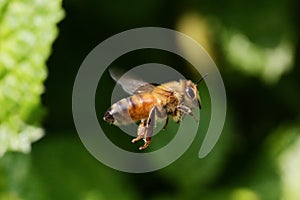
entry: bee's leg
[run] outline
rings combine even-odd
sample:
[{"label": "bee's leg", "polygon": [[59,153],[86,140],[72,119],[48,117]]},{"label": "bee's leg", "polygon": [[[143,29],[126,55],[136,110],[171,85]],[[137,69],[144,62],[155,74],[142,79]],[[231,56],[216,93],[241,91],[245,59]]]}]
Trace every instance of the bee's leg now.
[{"label": "bee's leg", "polygon": [[155,105],[151,110],[148,118],[146,124],[145,128],[144,141],[145,142],[143,146],[139,147],[139,150],[142,150],[148,147],[151,142],[151,139],[153,134],[154,126],[155,128],[156,114],[158,113],[158,109]]},{"label": "bee's leg", "polygon": [[158,106],[160,107],[156,107],[156,111],[155,115],[156,113],[155,117],[156,115],[156,120],[162,121],[165,120],[165,123],[162,129],[164,131],[166,128],[168,124],[169,120],[168,116],[164,107]]},{"label": "bee's leg", "polygon": [[176,107],[178,108],[177,109],[184,113],[185,114],[187,114],[193,117],[196,122],[198,122],[198,118],[195,116],[190,108],[184,105],[180,105]]},{"label": "bee's leg", "polygon": [[137,137],[132,140],[132,143],[134,143],[138,141],[144,137],[145,130],[146,128],[145,129],[146,124],[146,120],[144,119],[142,120],[141,121],[139,125],[137,133]]},{"label": "bee's leg", "polygon": [[163,127],[163,130],[165,130],[168,124],[169,120],[169,118],[167,116],[165,123]]}]

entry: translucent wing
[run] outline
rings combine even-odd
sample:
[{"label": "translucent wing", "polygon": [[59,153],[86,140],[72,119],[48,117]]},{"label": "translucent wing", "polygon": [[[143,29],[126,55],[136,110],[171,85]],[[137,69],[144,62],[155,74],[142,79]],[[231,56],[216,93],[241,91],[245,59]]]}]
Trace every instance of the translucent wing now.
[{"label": "translucent wing", "polygon": [[148,83],[136,77],[132,74],[128,74],[122,75],[125,73],[123,73],[119,70],[114,68],[110,68],[109,71],[110,75],[114,81],[121,85],[124,91],[132,95],[133,94],[139,94],[147,92],[152,92],[155,87],[156,86],[160,84]]}]

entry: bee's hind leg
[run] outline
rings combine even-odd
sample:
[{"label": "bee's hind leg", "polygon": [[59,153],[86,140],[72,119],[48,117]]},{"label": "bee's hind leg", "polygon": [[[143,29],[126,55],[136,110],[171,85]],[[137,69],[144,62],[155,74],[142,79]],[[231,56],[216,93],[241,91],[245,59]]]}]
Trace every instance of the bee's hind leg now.
[{"label": "bee's hind leg", "polygon": [[139,125],[137,133],[137,137],[132,140],[131,142],[134,143],[140,140],[144,137],[145,130],[146,128],[145,129],[146,123],[147,122],[144,118],[143,121],[142,119]]},{"label": "bee's hind leg", "polygon": [[144,142],[145,142],[143,146],[139,147],[139,150],[142,150],[148,147],[151,142],[152,137],[154,128],[155,126],[156,116],[159,111],[157,107],[155,105],[151,110],[148,118],[146,122],[145,129],[144,138]]}]

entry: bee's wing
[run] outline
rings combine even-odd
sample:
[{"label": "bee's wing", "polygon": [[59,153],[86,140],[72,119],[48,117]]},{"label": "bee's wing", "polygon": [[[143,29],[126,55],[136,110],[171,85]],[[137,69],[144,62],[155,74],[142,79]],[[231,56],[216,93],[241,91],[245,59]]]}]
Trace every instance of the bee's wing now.
[{"label": "bee's wing", "polygon": [[139,79],[135,77],[131,74],[122,76],[123,73],[120,71],[116,69],[112,68],[113,69],[109,69],[110,77],[111,75],[112,79],[122,86],[123,90],[128,93],[132,95],[133,94],[139,94],[147,92],[152,92],[155,87],[156,86],[160,84],[148,83]]},{"label": "bee's wing", "polygon": [[144,83],[146,84],[142,85],[135,90],[134,93],[135,94],[139,94],[148,92],[152,92],[155,87],[159,85],[160,84],[152,83]]}]

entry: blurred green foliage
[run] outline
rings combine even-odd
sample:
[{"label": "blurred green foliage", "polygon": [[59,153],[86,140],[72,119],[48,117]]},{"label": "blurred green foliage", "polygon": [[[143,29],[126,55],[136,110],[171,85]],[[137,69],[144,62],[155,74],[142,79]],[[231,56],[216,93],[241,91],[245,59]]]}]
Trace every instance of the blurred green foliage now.
[{"label": "blurred green foliage", "polygon": [[[2,159],[0,165],[0,175],[5,173],[5,176],[0,176],[0,199],[35,199],[39,200],[48,199],[74,199],[91,200],[122,199],[126,200],[137,198],[132,186],[124,178],[125,174],[116,174],[114,170],[98,164],[98,161],[92,159],[77,138],[65,137],[49,138],[45,137],[39,143],[35,145],[30,155],[25,155],[14,153],[7,153]],[[67,133],[58,133],[62,135]]]},{"label": "blurred green foliage", "polygon": [[51,50],[51,45],[57,34],[56,23],[63,18],[63,12],[61,8],[61,1],[33,0],[16,1],[2,0],[0,3],[0,106],[0,157],[8,150],[29,152],[31,143],[37,140],[43,136],[43,131],[40,127],[41,117],[43,110],[40,105],[41,100],[40,96],[44,90],[43,82],[47,76],[46,61],[50,54]]},{"label": "blurred green foliage", "polygon": [[[299,128],[300,112],[300,82],[299,3],[293,0],[281,1],[262,0],[246,1],[220,1],[196,0],[184,1],[176,0],[172,2],[153,0],[140,1],[134,0],[127,1],[65,0],[63,5],[67,15],[59,26],[60,33],[53,47],[53,51],[48,62],[49,75],[45,84],[46,89],[42,98],[48,112],[44,124],[47,136],[33,145],[32,154],[7,153],[0,159],[0,199],[151,199],[156,200],[171,199],[248,200],[298,200],[300,196]],[[209,121],[209,95],[204,85],[200,87],[200,93],[203,103],[199,132],[193,144],[180,159],[164,169],[154,172],[142,174],[129,174],[113,170],[94,159],[80,142],[72,121],[71,99],[73,83],[79,66],[88,53],[99,43],[110,36],[125,30],[142,26],[158,26],[176,29],[189,35],[202,44],[214,59],[222,75],[225,84],[228,100],[228,109],[225,127],[219,141],[211,153],[203,159],[198,159],[197,155]],[[1,125],[3,120],[14,130],[21,130],[17,120],[9,116],[18,116],[24,124],[37,127],[41,121],[40,95],[42,91],[42,83],[46,75],[45,61],[50,53],[50,44],[56,33],[55,24],[63,16],[58,1],[29,1],[0,1],[0,110]],[[132,52],[121,57],[116,64],[126,69],[136,65],[152,62],[162,63],[173,67],[193,79],[197,78],[190,69],[189,64],[175,56],[161,51],[148,50]],[[98,91],[95,101],[100,125],[109,132],[109,138],[119,146],[132,151],[136,150],[139,144],[130,144],[131,137],[123,133],[116,127],[110,126],[101,120],[102,115],[110,105],[110,95],[113,85],[107,74],[103,74],[99,89],[105,88],[104,92]],[[18,7],[16,11],[22,14],[22,29],[27,33],[18,40],[19,29],[11,28],[3,32],[3,22],[8,27],[16,24],[5,20],[14,4],[23,4],[28,7]],[[177,125],[171,121],[168,130],[153,137],[153,145],[147,151],[161,147],[173,138]],[[16,95],[4,102],[2,97],[5,77],[14,77],[15,87],[5,86],[7,92]],[[16,66],[26,61],[29,66],[21,75],[19,69],[2,67],[5,60],[5,66]],[[37,26],[38,30],[30,31],[35,24],[33,19],[25,16],[42,16],[42,23]],[[32,92],[35,97],[26,101],[20,101],[21,97]],[[38,2],[45,9],[36,9],[34,2]],[[21,17],[12,17],[14,22]],[[16,108],[23,110],[21,115]],[[4,32],[8,39],[3,39]]]}]

